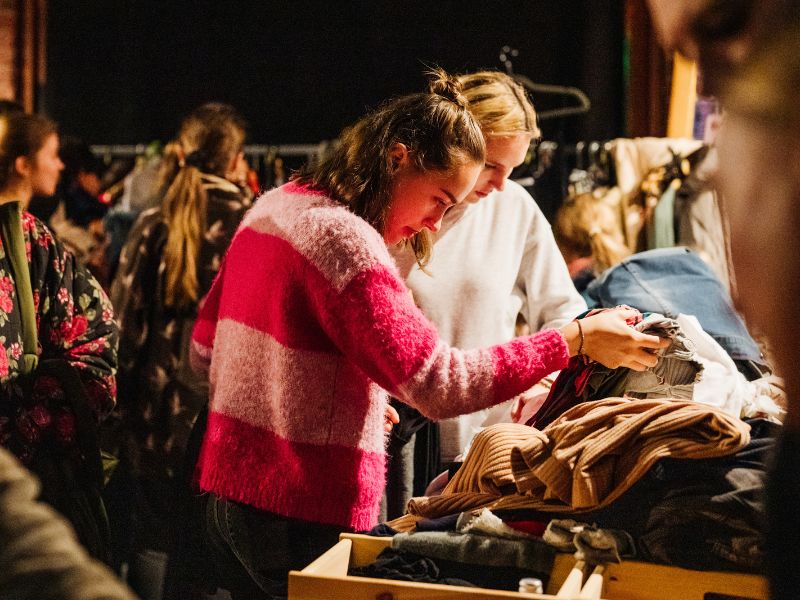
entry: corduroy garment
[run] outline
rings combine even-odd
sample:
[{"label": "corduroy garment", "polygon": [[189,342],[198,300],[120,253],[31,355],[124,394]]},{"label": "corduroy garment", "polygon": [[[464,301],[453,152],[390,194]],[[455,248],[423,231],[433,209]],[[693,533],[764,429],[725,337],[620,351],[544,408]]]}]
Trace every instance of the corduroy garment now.
[{"label": "corduroy garment", "polygon": [[[603,508],[624,493],[661,458],[702,459],[734,454],[749,442],[749,425],[715,408],[684,401],[608,399],[576,405],[542,431],[518,424],[499,424],[486,429],[478,435],[464,463],[440,496],[413,499],[409,504],[409,515],[433,518],[483,507],[494,509],[526,508],[552,512],[579,512]],[[414,518],[402,518],[390,524],[393,528],[406,531],[413,526]]]},{"label": "corduroy garment", "polygon": [[388,391],[435,420],[488,407],[523,392],[548,373],[565,367],[569,358],[566,342],[558,330],[548,330],[488,348],[466,351],[455,349],[440,341],[435,328],[414,304],[378,231],[327,195],[291,183],[264,194],[246,216],[232,243],[218,276],[200,312],[193,335],[192,361],[196,370],[209,373],[211,392],[209,420],[198,467],[200,487],[217,495],[286,517],[365,530],[375,524],[385,477],[384,418]]}]

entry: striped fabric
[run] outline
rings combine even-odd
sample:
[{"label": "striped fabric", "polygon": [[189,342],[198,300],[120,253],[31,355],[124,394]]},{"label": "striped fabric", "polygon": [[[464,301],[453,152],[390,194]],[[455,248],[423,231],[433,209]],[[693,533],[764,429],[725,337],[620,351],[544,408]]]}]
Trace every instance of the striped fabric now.
[{"label": "striped fabric", "polygon": [[749,425],[715,408],[686,401],[608,399],[576,405],[542,431],[524,425],[500,424],[486,428],[476,438],[464,463],[440,496],[412,499],[409,504],[409,514],[389,524],[401,531],[412,529],[418,517],[433,518],[483,507],[496,509],[525,508],[554,512],[588,511],[604,507],[614,501],[647,472],[658,459],[667,457],[689,459],[711,458],[733,454],[749,443]]},{"label": "striped fabric", "polygon": [[378,232],[339,203],[292,183],[264,194],[246,216],[231,245],[219,275],[203,305],[193,334],[192,359],[195,368],[210,375],[211,395],[209,422],[199,464],[200,487],[215,494],[284,516],[356,529],[369,528],[377,519],[379,499],[384,485],[385,463],[383,424],[388,390],[431,418],[440,419],[484,408],[517,395],[551,371],[565,367],[568,357],[566,343],[559,331],[550,330],[490,348],[462,352],[440,342],[432,324],[415,307]]}]

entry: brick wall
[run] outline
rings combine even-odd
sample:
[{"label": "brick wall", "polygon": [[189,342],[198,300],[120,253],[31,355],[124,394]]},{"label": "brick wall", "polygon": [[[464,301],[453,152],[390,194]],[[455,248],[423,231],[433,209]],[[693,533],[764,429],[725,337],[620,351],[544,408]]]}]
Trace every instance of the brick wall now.
[{"label": "brick wall", "polygon": [[18,46],[18,25],[19,5],[16,0],[0,0],[0,99],[19,99],[17,70],[18,58],[17,50]]}]

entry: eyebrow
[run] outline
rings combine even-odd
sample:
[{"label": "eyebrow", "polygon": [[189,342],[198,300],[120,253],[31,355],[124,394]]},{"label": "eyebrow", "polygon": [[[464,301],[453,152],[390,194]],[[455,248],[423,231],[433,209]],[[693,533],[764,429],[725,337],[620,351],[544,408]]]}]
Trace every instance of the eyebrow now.
[{"label": "eyebrow", "polygon": [[440,191],[444,193],[450,200],[452,204],[457,204],[458,202],[457,200],[452,193],[447,190],[443,189],[445,188],[440,188]]}]

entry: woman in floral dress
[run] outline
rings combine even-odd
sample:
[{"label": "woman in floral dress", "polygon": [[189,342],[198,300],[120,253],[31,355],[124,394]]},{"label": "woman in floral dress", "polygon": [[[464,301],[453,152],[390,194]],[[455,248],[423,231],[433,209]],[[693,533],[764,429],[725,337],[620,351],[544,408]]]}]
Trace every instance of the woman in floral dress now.
[{"label": "woman in floral dress", "polygon": [[[32,195],[53,195],[63,165],[58,156],[59,139],[54,124],[40,116],[16,113],[0,116],[0,225],[4,232],[0,239],[0,443],[41,476],[44,491],[43,498],[62,511],[65,493],[42,472],[43,462],[80,465],[88,458],[99,462],[99,456],[86,457],[86,449],[78,446],[78,416],[73,409],[75,398],[66,394],[59,378],[46,374],[37,364],[61,362],[73,367],[80,379],[95,424],[111,411],[115,404],[118,330],[109,300],[93,276],[66,251],[44,224],[25,211]],[[30,285],[34,310],[29,322],[36,321],[35,336],[27,353],[24,346],[23,313],[30,305],[29,295],[19,293]],[[72,515],[64,513],[77,527],[80,540],[90,546]],[[76,480],[71,482],[79,487],[81,482]]]}]

